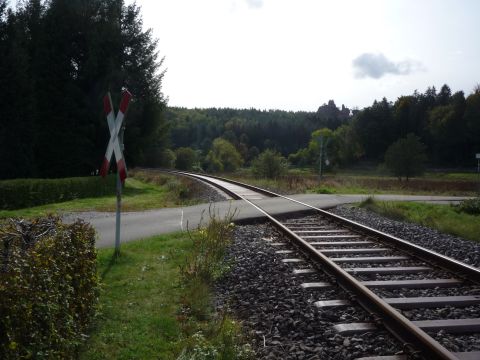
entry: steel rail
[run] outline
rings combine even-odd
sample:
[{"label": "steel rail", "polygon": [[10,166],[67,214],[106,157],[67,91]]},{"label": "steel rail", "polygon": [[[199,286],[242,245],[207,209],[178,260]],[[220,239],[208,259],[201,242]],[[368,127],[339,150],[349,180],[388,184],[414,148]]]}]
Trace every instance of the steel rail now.
[{"label": "steel rail", "polygon": [[180,171],[167,171],[170,173],[178,174],[192,178],[198,181],[202,181],[207,183],[215,187],[219,188],[224,192],[231,196],[233,199],[238,200],[244,200],[243,198],[234,192],[224,187],[221,187],[219,184],[209,180],[208,179],[203,177],[199,178],[197,174],[188,173]]},{"label": "steel rail", "polygon": [[[427,249],[394,236],[372,228],[354,221],[347,219],[311,205],[268,190],[259,188],[251,185],[221,177],[210,175],[199,174],[192,172],[183,172],[172,170],[160,170],[173,173],[180,173],[194,178],[198,175],[210,177],[237,185],[242,186],[272,197],[279,197],[299,204],[309,208],[343,225],[349,227],[353,230],[376,238],[383,242],[387,242],[393,246],[410,253],[420,259],[460,275],[464,279],[480,284],[480,269],[466,264],[444,255],[438,253],[432,250]],[[239,199],[236,194],[226,190],[234,198]],[[211,185],[219,187],[217,183],[210,182]]]},{"label": "steel rail", "polygon": [[426,358],[434,360],[459,360],[455,355],[442,346],[425,332],[402,315],[395,309],[345,271],[339,266],[285,226],[279,221],[273,217],[260,207],[246,199],[242,199],[264,214],[276,227],[288,237],[296,242],[308,255],[313,260],[320,263],[325,271],[334,277],[338,284],[346,291],[354,294],[358,303],[371,314],[373,314],[383,326],[406,346],[410,345],[419,350]]},{"label": "steel rail", "polygon": [[[244,187],[248,189],[270,197],[278,197],[282,195],[280,195],[268,190],[264,189],[248,184],[233,180],[229,179],[208,174],[208,175],[203,174],[194,172],[187,172],[175,170],[157,169],[156,170],[169,173],[179,174],[195,178],[196,176],[209,177]],[[234,193],[229,191],[225,191],[231,196],[239,200],[240,198]],[[215,182],[209,181],[203,178],[199,180],[204,180],[214,186],[218,187]],[[224,191],[223,187],[221,191]]]},{"label": "steel rail", "polygon": [[201,175],[210,177],[241,186],[243,186],[255,191],[260,191],[264,194],[268,194],[272,197],[279,197],[299,204],[314,210],[327,217],[345,226],[345,224],[353,230],[358,231],[366,235],[372,236],[380,240],[409,253],[429,263],[432,263],[445,269],[460,275],[463,278],[480,284],[480,269],[466,264],[444,255],[438,253],[432,250],[427,249],[394,236],[331,213],[319,208],[274,192],[233,180],[228,179],[211,175]]},{"label": "steel rail", "polygon": [[[375,316],[378,321],[407,347],[412,347],[418,350],[429,359],[458,360],[456,356],[441,345],[420,328],[415,325],[387,303],[335,263],[264,210],[253,202],[237,194],[237,196],[251,205],[263,214],[284,234],[295,241],[297,245],[305,251],[312,260],[320,262],[327,273],[335,277],[336,282],[344,289],[356,296],[356,300],[362,307]],[[359,231],[373,236],[391,240],[405,250],[417,252],[430,259],[447,265],[463,273],[472,273],[477,281],[480,277],[480,270],[439,254],[379,231],[360,224],[291,198],[262,189],[265,192],[300,204],[315,210],[329,218],[341,223],[349,225]],[[223,178],[213,177],[220,180],[242,186],[242,183]],[[181,174],[194,177],[198,174],[186,173]],[[213,186],[221,187],[218,183],[210,182]],[[202,180],[207,176],[202,174]],[[256,187],[249,186],[251,190]]]}]

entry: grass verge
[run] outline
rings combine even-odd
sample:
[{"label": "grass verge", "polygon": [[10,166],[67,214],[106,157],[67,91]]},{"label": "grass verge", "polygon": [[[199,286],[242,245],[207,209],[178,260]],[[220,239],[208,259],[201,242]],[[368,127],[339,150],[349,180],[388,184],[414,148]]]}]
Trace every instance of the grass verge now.
[{"label": "grass verge", "polygon": [[320,180],[317,174],[304,170],[300,172],[295,169],[290,169],[288,174],[277,179],[263,179],[254,177],[247,171],[241,171],[234,174],[226,174],[225,177],[234,179],[269,189],[273,191],[285,194],[302,193],[337,194],[379,194],[394,193],[398,194],[475,196],[479,190],[478,181],[470,174],[427,174],[423,177],[410,179],[409,181],[400,181],[393,177],[377,175],[372,171],[370,174],[362,172],[358,173],[349,173],[327,174]]},{"label": "grass verge", "polygon": [[459,210],[458,206],[409,202],[385,202],[377,201],[370,197],[360,204],[360,206],[392,219],[412,222],[436,229],[440,231],[467,239],[476,241],[480,241],[480,215],[472,215]]},{"label": "grass verge", "polygon": [[211,286],[213,281],[227,269],[223,261],[223,252],[230,236],[229,223],[217,219],[210,225],[189,233],[178,233],[125,244],[122,247],[121,256],[115,259],[113,255],[113,249],[101,249],[98,254],[99,274],[103,285],[100,297],[101,313],[91,336],[80,355],[80,359],[244,359],[251,358],[252,353],[242,337],[240,324],[228,315],[214,313]]},{"label": "grass verge", "polygon": [[[127,178],[122,196],[122,211],[138,211],[158,208],[191,205],[198,203],[200,201],[196,198],[197,188],[191,184],[192,180],[166,175],[157,175],[157,181],[148,181],[151,179],[144,179],[139,173],[138,177],[132,171],[133,177]],[[112,195],[110,196],[86,198],[15,210],[0,210],[0,218],[21,217],[29,218],[34,217],[41,217],[50,214],[59,214],[67,212],[92,211],[115,211],[116,207],[116,196]]]}]

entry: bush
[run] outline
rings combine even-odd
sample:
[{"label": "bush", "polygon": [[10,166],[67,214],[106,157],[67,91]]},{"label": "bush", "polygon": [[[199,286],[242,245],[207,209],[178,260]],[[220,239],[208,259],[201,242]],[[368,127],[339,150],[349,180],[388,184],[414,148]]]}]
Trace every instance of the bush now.
[{"label": "bush", "polygon": [[286,172],[288,168],[288,163],[286,159],[280,154],[272,150],[268,149],[260,154],[252,163],[252,170],[255,175],[267,178],[278,178]]},{"label": "bush", "polygon": [[176,150],[175,153],[176,158],[175,167],[180,170],[191,170],[197,160],[197,156],[196,152],[192,148],[186,147],[181,147]]},{"label": "bush", "polygon": [[207,171],[211,173],[215,173],[222,172],[224,168],[222,163],[219,158],[215,156],[214,152],[211,149],[205,158],[204,164]]},{"label": "bush", "polygon": [[5,359],[32,358],[38,359],[47,358],[73,358],[78,347],[85,338],[85,333],[95,312],[95,305],[98,299],[96,267],[95,234],[91,226],[81,221],[68,225],[62,224],[58,218],[50,217],[27,222],[23,220],[11,220],[0,228],[0,256],[2,260],[0,275],[0,358]]},{"label": "bush", "polygon": [[457,204],[456,209],[458,212],[462,212],[473,215],[480,215],[480,198],[475,198],[473,199],[469,199],[462,201],[458,206]]},{"label": "bush", "polygon": [[226,140],[222,138],[218,138],[213,141],[212,147],[205,159],[205,165],[206,169],[210,172],[221,172],[223,171],[232,172],[238,169],[243,163],[243,159],[241,155],[237,150],[233,144]]},{"label": "bush", "polygon": [[41,205],[89,197],[97,197],[114,194],[116,189],[115,184],[116,179],[115,175],[111,175],[104,179],[97,176],[56,179],[20,179],[0,181],[0,209],[10,210]]},{"label": "bush", "polygon": [[176,157],[175,152],[174,152],[170,149],[166,149],[162,151],[160,158],[160,164],[161,166],[169,169],[173,169],[175,167]]}]

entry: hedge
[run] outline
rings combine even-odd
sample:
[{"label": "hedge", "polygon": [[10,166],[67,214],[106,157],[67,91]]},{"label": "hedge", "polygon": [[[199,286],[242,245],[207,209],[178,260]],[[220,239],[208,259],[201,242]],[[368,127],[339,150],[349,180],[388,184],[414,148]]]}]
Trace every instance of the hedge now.
[{"label": "hedge", "polygon": [[9,210],[65,201],[80,198],[105,196],[115,193],[115,175],[111,175],[104,179],[98,176],[83,177],[56,179],[24,179],[6,180],[0,181],[0,209]]},{"label": "hedge", "polygon": [[96,272],[95,232],[91,226],[79,220],[71,225],[63,224],[56,216],[34,220],[30,222],[23,220],[10,220],[0,226],[0,359],[34,358],[39,359],[67,359],[74,358],[79,346],[85,338],[85,334],[94,315],[98,297],[98,282]]}]

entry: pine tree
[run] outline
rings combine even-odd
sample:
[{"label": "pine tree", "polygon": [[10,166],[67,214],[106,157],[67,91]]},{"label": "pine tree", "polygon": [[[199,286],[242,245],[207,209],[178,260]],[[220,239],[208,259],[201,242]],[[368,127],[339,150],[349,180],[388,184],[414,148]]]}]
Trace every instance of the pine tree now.
[{"label": "pine tree", "polygon": [[0,174],[0,178],[24,176],[58,177],[62,176],[87,175],[99,168],[109,136],[109,132],[103,112],[102,99],[106,92],[110,90],[117,111],[122,88],[127,88],[134,96],[127,115],[125,136],[126,148],[125,154],[130,166],[143,163],[147,152],[161,153],[165,145],[166,128],[163,113],[166,101],[161,90],[163,74],[160,70],[163,60],[158,58],[157,43],[150,30],[144,31],[139,7],[135,5],[125,6],[123,0],[28,0],[15,10],[7,10],[6,0],[0,0],[0,84],[3,93],[0,102],[0,120],[0,155],[5,173]]}]

